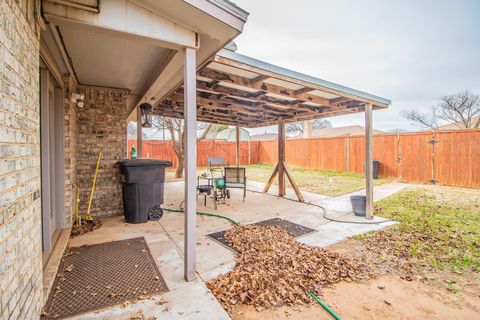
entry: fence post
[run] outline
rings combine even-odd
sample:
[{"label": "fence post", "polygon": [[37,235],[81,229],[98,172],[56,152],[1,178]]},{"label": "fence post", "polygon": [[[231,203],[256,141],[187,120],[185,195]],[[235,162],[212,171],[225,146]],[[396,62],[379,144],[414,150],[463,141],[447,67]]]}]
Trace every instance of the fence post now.
[{"label": "fence post", "polygon": [[396,159],[398,167],[397,177],[401,180],[403,179],[403,173],[402,156],[400,140],[400,133],[401,132],[397,131],[397,155]]},{"label": "fence post", "polygon": [[349,161],[349,149],[350,143],[349,136],[346,136],[345,141],[345,157],[346,161],[345,172],[350,172]]},{"label": "fence post", "polygon": [[434,185],[439,181],[436,180],[435,171],[435,144],[436,144],[440,141],[435,140],[435,131],[432,131],[431,141],[430,139],[427,143],[431,144],[432,145],[431,152],[431,178],[430,182]]}]

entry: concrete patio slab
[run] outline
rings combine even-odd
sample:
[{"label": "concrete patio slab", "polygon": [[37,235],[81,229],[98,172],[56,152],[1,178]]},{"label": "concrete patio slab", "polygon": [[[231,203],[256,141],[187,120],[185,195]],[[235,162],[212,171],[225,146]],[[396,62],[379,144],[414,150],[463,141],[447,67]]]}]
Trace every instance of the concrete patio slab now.
[{"label": "concrete patio slab", "polygon": [[[305,202],[310,203],[327,199],[332,198],[331,196],[314,193],[306,191],[301,191],[304,198]],[[251,180],[247,180],[247,189],[251,191],[262,192],[265,186],[265,183],[255,181]],[[286,198],[290,199],[297,200],[296,195],[293,189],[287,186],[286,191]],[[267,193],[276,196],[278,193],[278,185],[272,185]]]},{"label": "concrete patio slab", "polygon": [[[337,197],[323,200],[319,201],[311,202],[313,203],[322,205],[328,212],[332,211],[339,212],[351,212],[352,210],[350,202],[350,196],[355,195],[365,195],[365,190],[361,190],[354,192]],[[411,184],[396,182],[387,183],[374,187],[374,201],[378,201],[385,198],[390,196],[402,190],[414,186]]]},{"label": "concrete patio slab", "polygon": [[[234,253],[207,237],[209,233],[225,230],[231,227],[231,223],[224,219],[197,215],[196,228],[197,267],[198,279],[192,282],[185,282],[183,277],[184,221],[183,213],[165,212],[163,218],[156,222],[135,225],[125,223],[123,217],[104,218],[102,228],[70,240],[69,246],[77,246],[131,238],[140,236],[144,237],[170,291],[160,296],[155,296],[150,299],[135,302],[125,307],[118,306],[78,316],[72,319],[127,319],[141,313],[145,318],[154,317],[161,319],[229,319],[228,315],[206,286],[205,282],[233,269],[235,264]],[[248,186],[252,191],[247,192],[246,202],[242,202],[242,190],[232,190],[231,199],[227,199],[225,203],[219,203],[218,209],[214,211],[212,199],[207,199],[207,205],[203,205],[203,198],[198,197],[198,211],[208,212],[226,216],[242,224],[246,224],[277,217],[315,229],[317,232],[301,237],[298,241],[315,246],[324,247],[335,243],[351,236],[383,228],[396,222],[391,221],[379,224],[356,224],[332,222],[322,217],[325,211],[312,203],[326,208],[328,217],[347,219],[358,222],[366,220],[349,214],[350,208],[349,194],[335,198],[311,193],[304,193],[306,200],[312,204],[298,202],[259,192],[262,188],[262,184],[248,181]],[[183,200],[183,182],[170,182],[165,184],[165,208],[178,209]],[[381,199],[410,186],[406,184],[392,183],[374,187],[375,200]],[[294,196],[293,191],[286,196]]]}]

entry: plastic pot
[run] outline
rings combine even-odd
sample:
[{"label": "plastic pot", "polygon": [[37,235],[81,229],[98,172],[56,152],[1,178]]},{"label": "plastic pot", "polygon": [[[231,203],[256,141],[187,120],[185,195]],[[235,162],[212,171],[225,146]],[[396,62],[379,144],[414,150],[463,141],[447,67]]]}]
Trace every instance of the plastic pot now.
[{"label": "plastic pot", "polygon": [[350,196],[351,203],[352,205],[352,209],[355,215],[358,216],[366,216],[366,196],[358,195],[352,195],[354,196]]}]

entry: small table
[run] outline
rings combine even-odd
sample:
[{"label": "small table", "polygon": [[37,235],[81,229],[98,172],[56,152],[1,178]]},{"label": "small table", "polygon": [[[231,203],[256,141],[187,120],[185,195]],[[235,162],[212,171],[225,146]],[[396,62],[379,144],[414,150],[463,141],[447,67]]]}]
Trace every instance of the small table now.
[{"label": "small table", "polygon": [[[206,202],[207,196],[210,196],[213,190],[213,195],[214,209],[217,210],[217,202],[219,198],[222,198],[225,203],[225,198],[230,198],[230,193],[226,188],[220,189],[217,186],[215,182],[218,180],[223,178],[214,177],[210,177],[206,174],[201,174],[203,175],[197,176],[197,195],[204,195],[204,204],[206,207]],[[207,184],[201,183],[202,180],[207,182]]]},{"label": "small table", "polygon": [[[197,196],[199,195],[203,195],[204,197],[204,204],[206,207],[207,196],[211,196],[212,190],[214,193],[214,198],[213,196],[214,202],[214,206],[215,210],[217,208],[216,201],[214,182],[215,179],[209,177],[205,175],[199,175],[201,176],[197,176]],[[206,184],[202,184],[199,182],[204,181],[208,182]]]}]

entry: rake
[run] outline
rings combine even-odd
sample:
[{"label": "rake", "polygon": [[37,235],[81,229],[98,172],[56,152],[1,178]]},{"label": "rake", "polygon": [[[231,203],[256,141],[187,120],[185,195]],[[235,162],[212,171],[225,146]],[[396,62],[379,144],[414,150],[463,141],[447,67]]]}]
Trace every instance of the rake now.
[{"label": "rake", "polygon": [[99,168],[102,153],[101,148],[98,155],[97,162],[94,177],[90,194],[89,202],[86,214],[85,215],[84,220],[88,222],[93,223],[93,218],[90,214],[91,206],[93,199],[94,192],[96,184],[97,176]]}]

